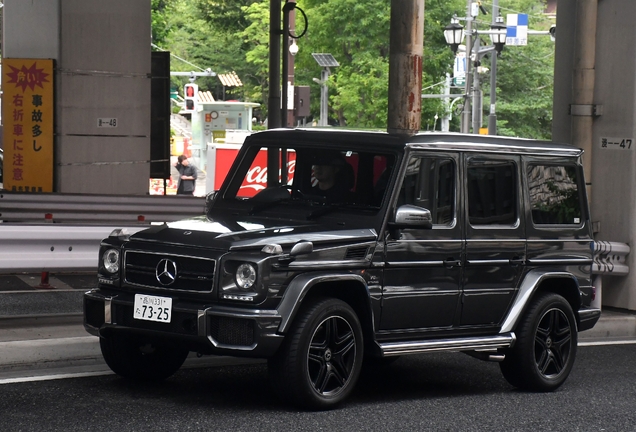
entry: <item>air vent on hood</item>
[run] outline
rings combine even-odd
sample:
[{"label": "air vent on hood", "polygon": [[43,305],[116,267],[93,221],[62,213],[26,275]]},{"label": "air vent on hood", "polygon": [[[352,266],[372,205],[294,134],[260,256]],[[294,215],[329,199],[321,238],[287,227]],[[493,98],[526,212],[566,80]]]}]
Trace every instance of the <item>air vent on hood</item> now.
[{"label": "air vent on hood", "polygon": [[345,260],[364,259],[366,256],[368,251],[368,247],[364,246],[366,247],[357,247],[349,248],[346,253],[344,258]]}]

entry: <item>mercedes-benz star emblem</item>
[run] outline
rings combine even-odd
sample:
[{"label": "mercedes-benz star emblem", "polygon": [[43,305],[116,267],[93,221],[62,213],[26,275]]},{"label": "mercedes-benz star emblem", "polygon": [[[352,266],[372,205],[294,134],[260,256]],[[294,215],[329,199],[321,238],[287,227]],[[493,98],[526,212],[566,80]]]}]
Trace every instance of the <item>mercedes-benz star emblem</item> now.
[{"label": "mercedes-benz star emblem", "polygon": [[172,284],[175,282],[177,275],[177,266],[175,262],[169,259],[161,259],[156,267],[156,278],[162,285],[167,286]]}]

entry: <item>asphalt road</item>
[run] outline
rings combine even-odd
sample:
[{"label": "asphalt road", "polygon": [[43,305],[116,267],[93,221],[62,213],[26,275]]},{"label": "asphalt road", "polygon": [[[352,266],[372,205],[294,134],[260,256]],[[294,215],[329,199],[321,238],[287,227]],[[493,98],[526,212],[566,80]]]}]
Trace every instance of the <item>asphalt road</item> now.
[{"label": "asphalt road", "polygon": [[524,393],[511,388],[501,375],[497,364],[483,362],[461,354],[444,353],[403,357],[384,369],[365,371],[352,397],[338,409],[325,412],[302,412],[282,404],[271,392],[264,363],[207,368],[183,369],[163,383],[153,384],[132,383],[113,375],[33,382],[0,384],[0,431],[48,430],[134,431],[157,430],[180,431],[199,430],[232,431],[513,431],[636,431],[636,389],[635,344],[623,345],[580,347],[576,364],[569,379],[558,391],[551,393]]}]

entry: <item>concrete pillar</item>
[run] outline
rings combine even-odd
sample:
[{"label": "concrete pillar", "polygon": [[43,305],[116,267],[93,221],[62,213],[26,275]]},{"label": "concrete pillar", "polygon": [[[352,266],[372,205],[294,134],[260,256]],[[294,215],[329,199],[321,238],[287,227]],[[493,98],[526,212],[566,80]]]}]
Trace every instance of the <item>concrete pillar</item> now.
[{"label": "concrete pillar", "polygon": [[[636,14],[636,3],[632,0],[605,0],[598,2],[594,29],[582,24],[589,21],[590,12],[587,0],[559,0],[557,12],[557,33],[555,63],[555,82],[553,128],[553,140],[578,145],[588,142],[584,161],[591,174],[587,181],[593,180],[591,199],[591,214],[597,228],[596,240],[620,242],[634,246],[636,238],[636,152],[636,85],[636,32],[633,18]],[[602,276],[602,305],[632,310],[636,310],[636,254],[632,253],[626,258],[631,271],[628,276]],[[589,104],[602,108],[602,114],[594,116],[569,116],[569,104]],[[596,37],[591,40],[585,36],[585,32],[595,32]],[[580,36],[585,42],[581,45]],[[594,50],[592,54],[585,50]]]},{"label": "concrete pillar", "polygon": [[[55,191],[64,193],[147,194],[149,189],[150,155],[150,0],[4,0],[4,19],[3,52],[5,57],[34,58],[51,58],[56,60],[56,89]],[[100,127],[98,119],[116,119],[116,127]]]},{"label": "concrete pillar", "polygon": [[421,93],[424,15],[424,0],[391,0],[391,7],[389,77],[388,126],[388,133],[405,134],[410,135],[419,131],[421,123]]}]

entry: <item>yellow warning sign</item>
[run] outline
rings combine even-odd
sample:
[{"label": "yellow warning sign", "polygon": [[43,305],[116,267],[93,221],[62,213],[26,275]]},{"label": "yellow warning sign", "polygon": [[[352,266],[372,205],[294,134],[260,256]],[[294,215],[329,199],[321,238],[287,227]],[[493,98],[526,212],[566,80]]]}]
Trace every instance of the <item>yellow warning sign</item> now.
[{"label": "yellow warning sign", "polygon": [[54,65],[51,59],[10,59],[4,58],[2,62],[2,87],[3,91],[2,106],[4,154],[4,189],[17,192],[53,192],[54,130]]}]

